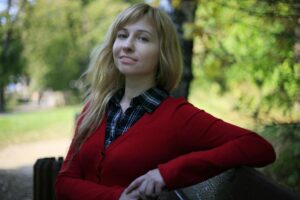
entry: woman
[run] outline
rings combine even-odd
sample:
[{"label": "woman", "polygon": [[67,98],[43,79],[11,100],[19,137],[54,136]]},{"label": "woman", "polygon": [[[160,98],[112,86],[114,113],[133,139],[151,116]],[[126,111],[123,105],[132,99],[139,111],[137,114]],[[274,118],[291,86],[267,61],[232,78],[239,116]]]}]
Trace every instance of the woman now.
[{"label": "woman", "polygon": [[137,4],[127,9],[120,14],[110,28],[104,44],[97,50],[93,52],[90,66],[87,73],[90,77],[90,89],[86,105],[77,123],[76,133],[69,151],[56,182],[56,194],[58,199],[113,200],[127,200],[150,199],[156,198],[164,189],[172,190],[178,188],[191,185],[207,179],[227,169],[242,165],[260,167],[275,161],[275,155],[273,147],[263,138],[252,132],[222,121],[195,107],[182,98],[176,99],[169,96],[169,92],[175,88],[180,79],[182,70],[182,63],[180,49],[174,26],[168,16],[158,9],[145,4]]}]

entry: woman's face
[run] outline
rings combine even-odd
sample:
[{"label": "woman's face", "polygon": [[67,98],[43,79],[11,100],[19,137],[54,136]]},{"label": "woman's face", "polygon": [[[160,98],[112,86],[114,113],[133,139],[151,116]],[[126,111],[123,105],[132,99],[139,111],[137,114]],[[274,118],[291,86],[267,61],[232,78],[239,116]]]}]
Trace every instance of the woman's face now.
[{"label": "woman's face", "polygon": [[150,22],[145,16],[137,21],[126,25],[119,30],[118,30],[116,38],[113,45],[113,55],[116,66],[122,74],[124,74],[126,78],[135,77],[142,78],[146,80],[150,79],[154,82],[159,60],[159,40],[157,32]]}]

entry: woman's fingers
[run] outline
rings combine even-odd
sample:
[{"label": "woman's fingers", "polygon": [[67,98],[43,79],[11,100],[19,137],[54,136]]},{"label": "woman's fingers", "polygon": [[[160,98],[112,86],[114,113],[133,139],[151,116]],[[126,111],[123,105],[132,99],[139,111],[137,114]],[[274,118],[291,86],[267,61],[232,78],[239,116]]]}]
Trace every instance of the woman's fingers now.
[{"label": "woman's fingers", "polygon": [[140,198],[139,194],[137,190],[133,190],[132,192],[128,193],[127,194],[125,190],[124,190],[119,199],[120,200],[139,200]]},{"label": "woman's fingers", "polygon": [[146,200],[152,199],[156,199],[157,197],[162,191],[165,186],[165,183],[158,169],[155,169],[150,171],[144,175],[139,177],[132,182],[125,190],[127,194],[133,191],[137,191],[141,199]]},{"label": "woman's fingers", "polygon": [[162,191],[165,186],[165,184],[161,175],[158,169],[156,169],[150,171],[143,176],[143,181],[138,189],[141,197],[143,197],[142,199],[152,199],[157,197]]},{"label": "woman's fingers", "polygon": [[144,180],[144,176],[141,176],[136,179],[125,189],[126,193],[129,193],[136,189],[140,187],[140,186],[143,182]]},{"label": "woman's fingers", "polygon": [[147,197],[148,196],[153,197],[151,196],[156,196],[155,189],[155,183],[152,181],[148,181],[144,191],[144,193]]},{"label": "woman's fingers", "polygon": [[156,195],[154,190],[155,186],[154,187],[154,182],[148,181],[144,181],[140,186],[138,189],[139,193],[139,195],[143,200],[147,200],[152,199],[155,197],[157,197],[157,195]]}]

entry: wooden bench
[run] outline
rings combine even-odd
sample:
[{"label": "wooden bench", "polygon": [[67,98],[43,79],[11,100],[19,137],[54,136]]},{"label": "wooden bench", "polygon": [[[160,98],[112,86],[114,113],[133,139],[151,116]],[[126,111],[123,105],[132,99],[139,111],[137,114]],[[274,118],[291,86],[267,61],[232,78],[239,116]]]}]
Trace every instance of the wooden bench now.
[{"label": "wooden bench", "polygon": [[[300,200],[300,196],[271,180],[253,168],[245,167],[240,167],[226,171],[219,175],[198,184],[188,187],[169,192],[165,192],[160,196],[159,200]],[[63,162],[63,157],[57,158],[42,158],[37,160],[34,166],[34,196],[33,200],[55,200],[54,191],[54,186],[55,178]]]}]

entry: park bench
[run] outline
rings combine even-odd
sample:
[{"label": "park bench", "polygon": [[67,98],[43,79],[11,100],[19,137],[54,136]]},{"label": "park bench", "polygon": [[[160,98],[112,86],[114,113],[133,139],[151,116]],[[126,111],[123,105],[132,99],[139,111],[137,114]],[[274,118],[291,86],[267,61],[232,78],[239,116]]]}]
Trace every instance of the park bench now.
[{"label": "park bench", "polygon": [[[228,170],[212,178],[198,184],[188,187],[168,192],[164,192],[159,198],[159,200],[300,200],[300,197],[295,193],[271,180],[255,169],[248,167],[240,167],[238,168]],[[63,158],[61,157],[57,159],[53,157],[54,158],[42,158],[37,160],[34,166],[34,177],[33,192],[34,200],[55,200],[54,191],[54,186],[55,178],[63,162]]]}]

